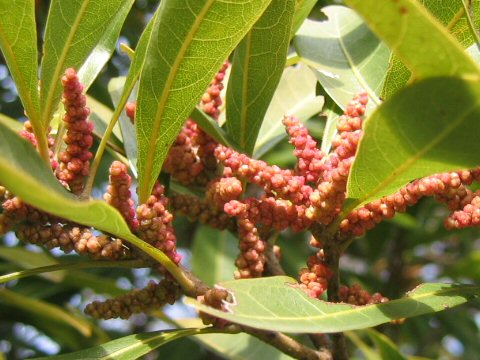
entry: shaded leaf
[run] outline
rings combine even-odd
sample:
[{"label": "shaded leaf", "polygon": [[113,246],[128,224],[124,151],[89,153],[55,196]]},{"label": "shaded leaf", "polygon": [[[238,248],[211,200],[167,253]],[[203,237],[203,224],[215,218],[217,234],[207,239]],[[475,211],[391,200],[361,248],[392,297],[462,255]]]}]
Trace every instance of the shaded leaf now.
[{"label": "shaded leaf", "polygon": [[218,142],[224,145],[234,149],[239,150],[239,146],[232,137],[221,128],[216,120],[212,118],[200,109],[197,107],[195,107],[190,115],[190,119],[194,120],[198,124],[202,130]]},{"label": "shaded leaf", "polygon": [[231,71],[227,89],[226,107],[227,131],[231,137],[235,136],[240,147],[245,153],[252,154],[263,119],[280,79],[285,65],[289,43],[295,0],[273,0],[260,18],[240,43],[234,52]]},{"label": "shaded leaf", "polygon": [[55,305],[33,298],[18,294],[3,287],[0,291],[0,301],[4,302],[23,311],[27,312],[37,317],[41,317],[45,321],[50,322],[54,322],[60,325],[65,326],[66,325],[76,330],[84,336],[88,337],[92,335],[93,327],[87,320],[76,317],[65,310]]},{"label": "shaded leaf", "polygon": [[411,71],[416,79],[435,76],[450,75],[470,75],[476,77],[480,77],[480,70],[472,60],[463,50],[461,46],[435,18],[416,0],[381,1],[371,0],[346,0],[347,4],[354,8],[366,20],[370,27],[392,50]]},{"label": "shaded leaf", "polygon": [[182,272],[164,253],[138,238],[130,231],[125,221],[118,211],[104,202],[96,200],[89,200],[81,201],[63,188],[45,163],[41,161],[38,154],[32,145],[0,122],[0,183],[28,203],[43,211],[85,225],[92,226],[129,242],[148,254],[161,263],[182,283]]},{"label": "shaded leaf", "polygon": [[403,298],[376,305],[355,306],[341,303],[340,304],[330,303],[311,298],[296,286],[297,282],[291,278],[283,276],[266,278],[230,281],[219,284],[231,292],[234,302],[228,306],[228,313],[201,304],[189,297],[188,302],[202,311],[214,316],[243,325],[266,330],[300,333],[327,333],[366,328],[388,322],[395,319],[411,317],[443,310],[462,304],[480,295],[480,287],[467,285],[443,284],[426,283],[417,287]]},{"label": "shaded leaf", "polygon": [[0,113],[0,122],[15,132],[19,133],[18,132],[23,129],[23,123],[6,115],[2,113]]},{"label": "shaded leaf", "polygon": [[76,0],[72,1],[52,0],[50,6],[44,37],[43,56],[41,66],[41,79],[40,100],[43,124],[49,123],[60,99],[62,90],[61,79],[66,68],[72,67],[78,70],[88,60],[83,76],[87,80],[92,80],[92,70],[99,66],[104,60],[97,57],[103,51],[114,51],[106,48],[112,44],[112,38],[118,35],[119,28],[132,5],[135,0],[116,0],[102,1],[86,0],[82,1]]},{"label": "shaded leaf", "polygon": [[388,66],[389,49],[373,34],[359,16],[353,10],[340,6],[328,6],[321,10],[328,16],[328,21],[318,21],[306,20],[301,27],[294,38],[294,44],[297,52],[302,59],[311,66],[322,86],[339,107],[344,108],[354,95],[364,90],[370,95],[369,108],[373,108],[380,103],[379,97],[383,84],[385,73]]},{"label": "shaded leaf", "polygon": [[282,121],[285,115],[296,115],[300,120],[305,121],[321,111],[323,104],[323,97],[315,95],[315,88],[317,81],[311,70],[303,64],[300,64],[294,67],[289,67],[284,70],[278,86],[268,108],[262,123],[255,146],[254,155],[258,159],[287,136]]},{"label": "shaded leaf", "polygon": [[337,123],[339,118],[343,113],[340,107],[329,97],[325,97],[325,104],[321,114],[321,116],[326,118],[326,122],[321,145],[321,150],[326,153],[330,152],[333,139],[337,133]]},{"label": "shaded leaf", "polygon": [[[467,18],[462,4],[463,0],[419,0],[431,13],[436,19],[440,21],[459,42],[464,47],[470,46],[474,41],[474,37],[470,30]],[[389,64],[389,68],[387,72],[385,81],[382,92],[382,97],[385,99],[389,97],[394,93],[406,85],[411,75],[410,71],[395,54],[392,54]],[[472,5],[477,13],[480,11],[480,2],[474,2]],[[477,28],[480,26],[480,17],[477,16],[477,20],[475,24]]]},{"label": "shaded leaf", "polygon": [[[154,22],[151,40],[149,44],[138,90],[136,120],[138,147],[139,198],[141,202],[147,198],[159,174],[164,160],[171,144],[177,136],[181,128],[222,63],[258,19],[269,4],[271,0],[247,0],[240,2],[232,2],[216,0],[203,0],[194,2],[183,0],[173,0],[168,2],[162,2]],[[177,22],[180,17],[182,22]]]},{"label": "shaded leaf", "polygon": [[202,226],[197,231],[193,240],[192,255],[192,265],[193,271],[198,277],[211,286],[221,281],[229,280],[233,279],[233,275],[236,268],[234,264],[236,256],[239,252],[238,248],[238,239],[227,230],[219,231],[206,226]]},{"label": "shaded leaf", "polygon": [[407,358],[403,355],[395,344],[385,335],[379,332],[374,329],[366,329],[365,331],[372,340],[381,356],[382,359],[397,360],[407,360]]},{"label": "shaded leaf", "polygon": [[479,82],[446,77],[426,79],[397,93],[390,99],[381,105],[365,122],[364,135],[358,149],[350,174],[347,187],[347,193],[350,203],[344,211],[344,215],[355,207],[393,193],[412,180],[435,173],[474,168],[480,166],[480,160],[477,155],[480,150],[477,133],[480,133],[480,93]]},{"label": "shaded leaf", "polygon": [[179,330],[173,330],[159,331],[148,333],[137,334],[131,335],[108,342],[102,345],[68,354],[31,359],[34,360],[71,360],[75,359],[104,360],[127,360],[136,359],[171,341],[190,335],[200,334],[209,330],[204,329],[181,329]]},{"label": "shaded leaf", "polygon": [[[90,121],[94,123],[94,133],[97,138],[102,138],[108,126],[109,122],[112,118],[113,112],[110,108],[87,94],[87,104],[91,111],[90,116]],[[108,141],[109,146],[119,153],[124,153],[123,144],[123,138],[118,125],[114,127],[113,132],[110,137]]]},{"label": "shaded leaf", "polygon": [[[218,356],[232,360],[250,360],[254,359],[283,360],[294,359],[289,356],[281,352],[274,347],[269,345],[246,333],[230,334],[215,334],[204,334],[196,336],[193,339],[215,352]],[[202,320],[193,318],[191,319],[184,319],[176,320],[175,323],[185,327],[197,327],[202,326]]]}]

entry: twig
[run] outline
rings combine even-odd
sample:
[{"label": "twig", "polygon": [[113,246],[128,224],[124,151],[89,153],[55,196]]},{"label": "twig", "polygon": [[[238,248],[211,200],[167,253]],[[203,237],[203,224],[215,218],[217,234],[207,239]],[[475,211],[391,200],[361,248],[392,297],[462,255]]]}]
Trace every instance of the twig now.
[{"label": "twig", "polygon": [[316,351],[302,344],[290,337],[282,333],[278,332],[263,331],[251,328],[243,327],[243,330],[247,333],[278,349],[288,355],[300,360],[333,360],[332,354],[326,351]]},{"label": "twig", "polygon": [[269,273],[276,276],[281,275],[285,275],[285,272],[279,261],[279,260],[275,254],[274,249],[275,243],[278,237],[278,233],[276,233],[270,237],[266,243],[266,252],[265,250],[267,268]]},{"label": "twig", "polygon": [[[332,275],[328,283],[328,301],[333,302],[339,302],[339,287],[340,283],[339,270],[339,260],[341,253],[340,247],[336,239],[329,239],[324,245],[325,260],[326,264],[331,271]],[[335,360],[348,360],[349,356],[348,355],[346,341],[345,337],[343,333],[333,333],[331,336],[333,343],[333,352]]]}]

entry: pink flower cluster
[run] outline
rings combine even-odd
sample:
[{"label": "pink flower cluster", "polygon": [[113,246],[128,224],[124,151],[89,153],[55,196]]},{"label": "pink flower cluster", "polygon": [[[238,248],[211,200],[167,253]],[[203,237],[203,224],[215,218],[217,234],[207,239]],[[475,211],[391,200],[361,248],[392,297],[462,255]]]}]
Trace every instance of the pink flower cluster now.
[{"label": "pink flower cluster", "polygon": [[88,121],[90,111],[86,104],[86,97],[83,93],[84,87],[80,82],[74,69],[68,68],[62,78],[62,83],[64,87],[63,101],[66,112],[63,119],[67,130],[65,135],[64,140],[67,145],[66,149],[59,154],[59,166],[56,173],[57,177],[62,183],[67,184],[71,191],[76,194],[80,194],[83,189],[85,177],[89,174],[90,165],[90,161],[92,154],[89,150],[93,143],[93,123]]},{"label": "pink flower cluster", "polygon": [[390,300],[379,293],[371,294],[367,291],[362,288],[359,284],[355,284],[351,287],[343,286],[340,287],[339,292],[340,301],[354,305],[362,306],[363,305],[384,303]]},{"label": "pink flower cluster", "polygon": [[128,173],[128,166],[119,161],[114,161],[109,170],[110,173],[109,178],[109,184],[107,188],[107,192],[104,196],[104,200],[119,211],[127,222],[131,230],[136,231],[139,225],[135,215],[136,213],[133,199],[131,197],[131,193],[130,189],[132,181],[130,176]]},{"label": "pink flower cluster", "polygon": [[136,212],[139,224],[137,233],[141,239],[149,243],[155,247],[161,250],[174,262],[177,264],[181,261],[181,255],[176,252],[176,238],[173,226],[173,216],[168,210],[168,199],[164,194],[164,188],[161,184],[156,183],[152,193],[145,204],[138,205]]},{"label": "pink flower cluster", "polygon": [[113,299],[109,299],[105,301],[95,301],[87,305],[85,309],[85,313],[95,318],[107,320],[114,318],[128,319],[132,314],[149,312],[160,308],[166,304],[172,304],[182,295],[178,284],[168,279],[165,279],[158,283],[151,281],[144,289],[136,289],[131,292]]}]

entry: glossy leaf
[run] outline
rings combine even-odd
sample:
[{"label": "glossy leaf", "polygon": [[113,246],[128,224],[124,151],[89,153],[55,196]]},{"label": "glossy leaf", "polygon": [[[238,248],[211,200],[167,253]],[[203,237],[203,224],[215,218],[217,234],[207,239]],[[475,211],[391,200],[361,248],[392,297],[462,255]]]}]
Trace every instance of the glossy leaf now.
[{"label": "glossy leaf", "polygon": [[[246,360],[259,359],[289,360],[293,358],[281,352],[274,347],[269,345],[254,337],[245,333],[231,334],[212,333],[195,336],[193,340],[202,344],[223,358],[230,360]],[[196,317],[192,319],[185,319],[175,320],[175,323],[185,327],[198,327],[202,326],[202,321]]]},{"label": "glossy leaf", "polygon": [[296,115],[300,120],[305,121],[319,113],[323,106],[324,101],[322,96],[317,96],[315,92],[317,81],[311,70],[303,64],[293,67],[289,67],[284,70],[278,86],[268,108],[261,126],[255,146],[254,155],[257,159],[263,155],[286,137],[286,132],[282,122],[285,115]]},{"label": "glossy leaf", "polygon": [[78,74],[80,81],[85,87],[85,91],[88,89],[110,58],[116,47],[119,36],[125,20],[135,0],[124,0],[120,6],[113,12],[114,16],[108,24],[101,37],[80,68]]},{"label": "glossy leaf", "polygon": [[311,298],[296,286],[297,282],[291,278],[283,276],[266,278],[230,281],[219,284],[231,292],[234,302],[228,306],[228,313],[201,304],[192,299],[188,299],[189,303],[194,304],[198,309],[211,315],[243,325],[261,329],[297,333],[326,333],[367,328],[401,318],[407,318],[439,311],[462,304],[480,295],[480,287],[476,286],[448,284],[424,284],[417,287],[403,298],[376,305],[355,306],[347,304],[334,304]]},{"label": "glossy leaf", "polygon": [[479,82],[445,77],[424,80],[395,94],[391,99],[382,104],[367,120],[364,127],[364,134],[351,170],[347,187],[347,193],[350,203],[344,211],[344,215],[355,207],[393,193],[412,180],[435,173],[441,172],[477,168],[480,164],[480,160],[477,155],[480,150],[480,143],[477,135],[480,131],[480,93]]},{"label": "glossy leaf", "polygon": [[202,225],[197,231],[193,240],[192,255],[192,265],[193,271],[198,277],[211,286],[221,281],[229,280],[233,279],[233,275],[236,268],[234,264],[235,259],[239,252],[238,247],[238,239],[227,230],[219,231]]},{"label": "glossy leaf", "polygon": [[[469,47],[476,39],[470,30],[467,17],[462,4],[463,0],[419,0],[431,13],[435,18],[441,22],[463,47]],[[385,99],[389,97],[394,93],[406,85],[411,76],[411,72],[401,61],[395,54],[391,55],[389,66],[381,96]],[[471,6],[474,6],[476,12],[480,12],[480,2],[473,2]],[[475,24],[477,29],[480,25],[480,17],[477,16]]]},{"label": "glossy leaf", "polygon": [[92,226],[98,229],[117,236],[131,243],[164,265],[180,282],[184,281],[180,270],[164,253],[136,237],[129,229],[125,221],[117,210],[104,202],[96,200],[90,200],[82,201],[66,191],[60,184],[46,164],[41,161],[33,146],[0,122],[0,183],[28,203],[43,211],[85,225]]},{"label": "glossy leaf", "polygon": [[86,0],[82,1],[78,0],[67,1],[59,0],[52,0],[50,7],[44,37],[43,56],[41,66],[41,81],[40,100],[43,124],[49,123],[60,99],[62,90],[61,79],[66,68],[72,67],[78,70],[87,62],[83,76],[87,80],[92,80],[93,69],[103,65],[104,61],[99,55],[103,52],[112,52],[106,47],[111,47],[113,38],[117,35],[123,21],[134,1],[135,0],[116,0],[102,1]]},{"label": "glossy leaf", "polygon": [[231,71],[227,89],[226,108],[226,121],[227,132],[236,139],[241,149],[245,152],[251,154],[254,148],[263,119],[281,77],[286,61],[294,10],[295,0],[273,0],[258,21],[240,43],[234,52]]},{"label": "glossy leaf", "polygon": [[[117,110],[115,111],[118,115],[118,123],[121,130],[125,152],[129,161],[130,169],[136,178],[137,176],[137,170],[136,166],[137,162],[137,143],[135,126],[132,123],[130,119],[126,114],[124,109],[121,113],[118,109],[121,107],[123,110],[126,104],[121,105],[123,101],[122,97],[125,93],[126,77],[117,77],[110,80],[108,84],[108,90],[114,105]],[[133,101],[135,93],[126,98]],[[110,121],[113,121],[114,117],[112,116]]]},{"label": "glossy leaf", "polygon": [[[240,2],[233,2],[221,0],[201,0],[193,2],[184,0],[171,0],[160,4],[159,11],[154,20],[152,35],[147,52],[138,90],[136,120],[138,147],[139,199],[143,201],[147,198],[160,172],[161,167],[171,145],[183,125],[222,63],[258,19],[272,0],[247,0]],[[177,19],[183,19],[180,24]]]},{"label": "glossy leaf", "polygon": [[147,333],[131,335],[108,342],[102,345],[79,351],[72,353],[54,356],[31,359],[34,360],[72,360],[76,359],[81,360],[85,359],[106,360],[128,360],[137,359],[149,353],[155,349],[169,342],[186,336],[200,334],[209,331],[204,329],[182,329],[176,330],[159,331]]},{"label": "glossy leaf", "polygon": [[347,4],[354,8],[368,23],[370,27],[392,50],[411,71],[416,79],[421,79],[427,77],[447,75],[466,75],[480,77],[480,70],[455,39],[417,0],[380,1],[374,0],[346,0]]},{"label": "glossy leaf", "polygon": [[19,294],[5,288],[0,288],[0,301],[8,304],[23,311],[31,314],[34,316],[39,317],[49,322],[54,322],[62,326],[66,325],[76,330],[84,336],[88,337],[92,335],[93,326],[86,319],[82,319],[71,314],[62,308],[52,304],[36,299]]},{"label": "glossy leaf", "polygon": [[385,73],[388,66],[389,50],[369,29],[359,16],[353,11],[345,7],[339,6],[328,6],[321,10],[328,16],[328,21],[318,21],[306,20],[301,27],[294,38],[294,44],[297,52],[302,59],[311,66],[322,86],[339,107],[344,109],[348,102],[353,96],[363,90],[367,91],[370,97],[369,108],[373,108],[380,103],[379,97],[383,84]]},{"label": "glossy leaf", "polygon": [[296,0],[294,16],[293,17],[291,33],[290,38],[294,38],[293,37],[312,10],[315,6],[318,0]]},{"label": "glossy leaf", "polygon": [[37,37],[35,15],[35,4],[32,0],[5,1],[0,1],[0,47],[13,79],[27,116],[31,121],[33,126],[41,129],[38,84],[38,66]]}]

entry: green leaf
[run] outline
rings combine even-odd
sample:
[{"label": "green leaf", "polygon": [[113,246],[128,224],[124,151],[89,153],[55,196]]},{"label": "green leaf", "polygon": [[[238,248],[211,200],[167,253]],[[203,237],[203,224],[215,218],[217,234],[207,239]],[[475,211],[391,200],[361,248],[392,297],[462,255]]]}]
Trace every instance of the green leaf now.
[{"label": "green leaf", "polygon": [[[289,360],[293,358],[281,352],[276,348],[265,343],[252,336],[245,333],[231,334],[204,334],[196,336],[192,339],[206,346],[221,357],[230,360],[243,360],[262,359]],[[175,320],[175,323],[185,327],[198,327],[202,326],[202,321],[196,317],[192,319],[185,319]]]},{"label": "green leaf", "polygon": [[[101,139],[103,136],[108,126],[109,120],[110,122],[112,118],[113,112],[110,108],[94,98],[88,95],[87,96],[87,104],[91,111],[90,115],[90,119],[94,124],[94,133],[97,138]],[[124,153],[123,144],[123,138],[119,126],[114,126],[113,132],[108,141],[109,146],[119,153]]]},{"label": "green leaf", "polygon": [[46,357],[31,359],[34,360],[70,360],[77,359],[82,360],[86,359],[91,360],[128,360],[137,359],[149,353],[155,349],[171,341],[187,336],[211,332],[211,329],[185,329],[160,331],[145,333],[131,335],[108,342],[102,345],[68,354]]},{"label": "green leaf", "polygon": [[341,108],[329,97],[325,97],[325,104],[321,116],[326,117],[326,122],[321,145],[321,150],[325,152],[325,153],[329,153],[331,149],[331,145],[334,138],[337,133],[337,123],[339,118],[342,114]]},{"label": "green leaf", "polygon": [[355,346],[362,354],[365,358],[365,360],[382,360],[381,356],[361,338],[356,334],[360,331],[350,331],[345,333],[346,336]]},{"label": "green leaf", "polygon": [[221,281],[229,280],[233,279],[233,275],[236,268],[234,264],[238,251],[238,239],[227,230],[219,231],[206,226],[202,226],[197,231],[193,240],[192,255],[192,265],[193,271],[198,277],[211,286]]},{"label": "green leaf", "polygon": [[226,102],[227,132],[233,137],[237,138],[241,149],[245,152],[251,154],[254,148],[263,119],[281,77],[286,61],[294,10],[295,0],[273,0],[262,16],[241,42],[234,52],[231,71],[227,89]]},{"label": "green leaf", "polygon": [[246,326],[250,326],[258,329],[297,333],[327,333],[366,328],[388,322],[395,319],[406,318],[439,311],[462,304],[480,295],[480,287],[467,285],[443,284],[424,284],[417,287],[403,298],[376,305],[355,306],[341,303],[340,304],[330,303],[311,298],[296,286],[297,282],[291,278],[283,276],[266,278],[230,281],[219,284],[231,292],[234,302],[228,306],[228,313],[201,304],[194,300],[189,298],[188,303],[193,304],[201,311],[226,320]]},{"label": "green leaf", "polygon": [[480,77],[480,70],[472,60],[464,51],[461,46],[435,18],[416,0],[381,1],[373,0],[346,0],[347,4],[353,7],[366,20],[370,27],[392,50],[412,72],[416,80],[428,77],[454,75]]},{"label": "green leaf", "polygon": [[195,107],[190,115],[190,119],[194,120],[201,128],[205,132],[219,143],[239,151],[240,148],[233,138],[220,127],[217,121],[212,118],[200,109],[197,107]]},{"label": "green leaf", "polygon": [[294,38],[294,44],[297,52],[304,62],[310,65],[325,90],[336,103],[343,109],[354,95],[364,90],[370,95],[369,108],[373,108],[380,103],[379,97],[388,65],[389,49],[373,34],[362,20],[354,11],[342,6],[328,6],[321,10],[328,16],[328,21],[318,21],[306,20]]},{"label": "green leaf", "polygon": [[43,124],[48,125],[60,99],[62,90],[61,79],[66,68],[72,67],[78,70],[86,63],[83,73],[84,79],[90,81],[97,70],[91,71],[99,66],[103,66],[104,59],[97,56],[102,52],[112,52],[106,47],[111,46],[113,37],[117,36],[120,27],[134,0],[115,0],[103,1],[85,0],[81,1],[77,0],[69,1],[53,0],[50,5],[44,37],[43,56],[41,66],[41,79],[40,100]]},{"label": "green leaf", "polygon": [[33,126],[42,129],[40,118],[40,112],[38,86],[38,64],[37,37],[35,17],[35,2],[30,0],[6,1],[0,1],[0,47],[13,79],[27,116],[31,121]]},{"label": "green leaf", "polygon": [[18,132],[23,129],[23,123],[6,115],[2,113],[0,113],[0,122],[15,132],[19,133]]},{"label": "green leaf", "polygon": [[96,200],[81,201],[63,188],[47,166],[39,157],[33,146],[0,122],[0,183],[26,202],[39,209],[77,223],[90,226],[116,236],[129,242],[148,254],[163,265],[179,282],[185,284],[186,280],[180,268],[169,259],[164,253],[138,238],[130,231],[125,221],[118,211],[104,202]]},{"label": "green leaf", "polygon": [[289,67],[284,70],[278,86],[263,120],[255,146],[254,155],[258,159],[287,136],[282,121],[285,115],[296,115],[300,120],[305,121],[319,113],[323,106],[324,101],[322,96],[317,96],[315,92],[317,81],[311,70],[302,63],[294,67]]},{"label": "green leaf", "polygon": [[[117,77],[110,80],[108,84],[108,91],[111,97],[113,103],[116,109],[115,113],[117,113],[123,140],[123,145],[129,162],[130,168],[135,177],[137,177],[137,170],[136,166],[137,162],[137,143],[135,126],[131,122],[130,118],[126,115],[125,111],[119,111],[120,107],[124,110],[125,104],[122,105],[123,100],[122,96],[124,96],[126,87],[126,77]],[[132,95],[126,99],[134,99],[134,94],[130,94]],[[114,119],[113,115],[110,119]]]},{"label": "green leaf", "polygon": [[272,0],[247,0],[240,2],[233,2],[221,0],[199,0],[194,2],[183,0],[172,0],[160,3],[159,11],[154,21],[151,40],[149,44],[141,77],[138,94],[136,120],[138,146],[139,198],[141,202],[148,197],[160,171],[171,144],[177,136],[181,128],[222,63],[258,19]]},{"label": "green leaf", "polygon": [[[435,18],[441,22],[463,47],[467,47],[475,42],[475,37],[470,30],[467,17],[462,4],[463,0],[419,0],[431,13]],[[388,98],[394,93],[406,85],[411,76],[411,72],[408,69],[395,54],[392,54],[389,65],[382,93],[384,99]],[[477,14],[480,10],[480,2],[475,2],[470,6],[475,6],[474,10]],[[478,15],[475,25],[477,29],[480,25],[480,18]]]},{"label": "green leaf", "polygon": [[480,89],[478,81],[464,80],[456,78],[442,77],[426,79],[400,91],[380,106],[365,122],[364,135],[358,149],[350,174],[347,187],[347,195],[351,202],[344,211],[345,215],[353,208],[395,192],[412,180],[435,173],[474,168],[480,166],[480,160],[477,155],[480,151],[478,136],[480,132]]},{"label": "green leaf", "polygon": [[366,329],[365,331],[372,340],[381,356],[382,359],[397,360],[408,360],[405,356],[401,354],[400,350],[397,347],[388,337],[381,333],[373,329]]},{"label": "green leaf", "polygon": [[291,33],[290,38],[294,38],[293,37],[312,10],[315,6],[318,0],[296,0],[294,16],[293,17]]},{"label": "green leaf", "polygon": [[124,0],[122,5],[121,5],[113,11],[114,16],[108,23],[96,45],[90,53],[79,70],[78,71],[78,76],[81,82],[85,87],[85,92],[89,88],[111,56],[116,47],[119,36],[125,20],[135,0]]},{"label": "green leaf", "polygon": [[68,326],[75,329],[84,336],[88,337],[92,335],[93,325],[89,323],[86,319],[82,319],[71,314],[58,306],[36,299],[18,294],[3,287],[0,291],[0,301],[6,303],[23,311],[45,320],[43,321],[53,322],[63,326],[67,325]]}]

